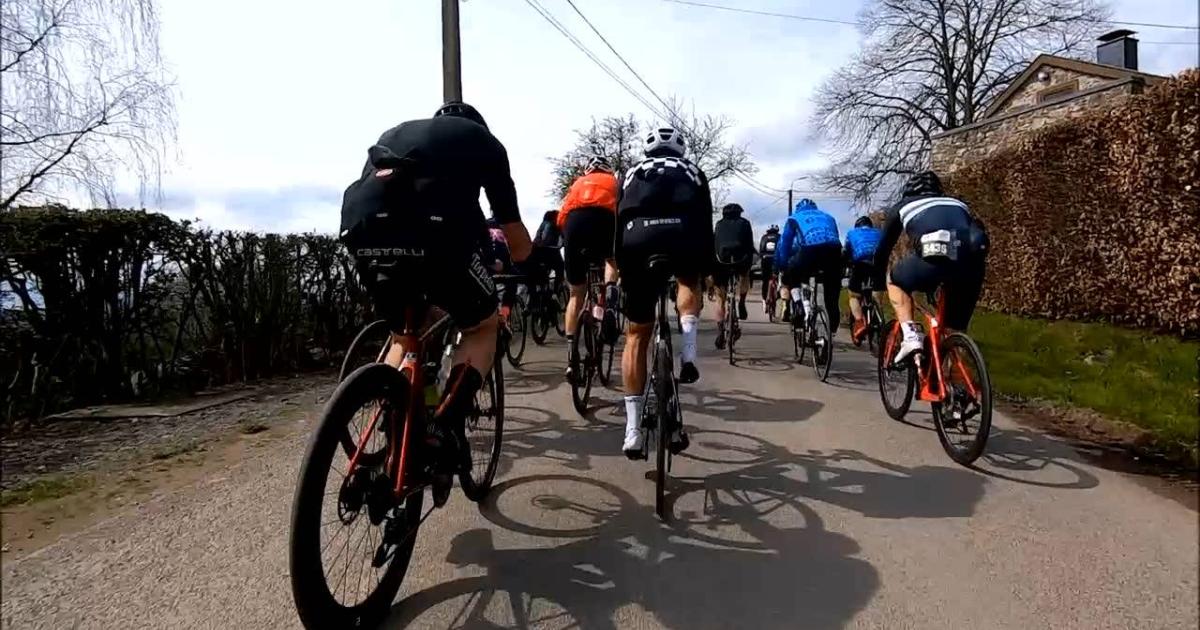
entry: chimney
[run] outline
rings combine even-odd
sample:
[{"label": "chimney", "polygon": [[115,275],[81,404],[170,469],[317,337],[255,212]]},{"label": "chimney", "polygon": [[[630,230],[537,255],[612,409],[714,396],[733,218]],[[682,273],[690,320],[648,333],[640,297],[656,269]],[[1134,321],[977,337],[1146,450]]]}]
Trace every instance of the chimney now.
[{"label": "chimney", "polygon": [[1120,67],[1132,70],[1138,70],[1138,40],[1133,37],[1134,31],[1121,29],[1110,32],[1098,38],[1099,43],[1096,50],[1096,57],[1097,63],[1107,65]]}]

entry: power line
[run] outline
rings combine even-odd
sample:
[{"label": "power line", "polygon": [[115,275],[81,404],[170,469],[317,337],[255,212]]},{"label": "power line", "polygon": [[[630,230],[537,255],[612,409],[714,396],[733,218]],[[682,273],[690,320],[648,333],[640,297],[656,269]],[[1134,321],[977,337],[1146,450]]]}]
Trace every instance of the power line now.
[{"label": "power line", "polygon": [[[663,0],[663,1],[682,5],[764,16],[783,18],[804,21],[828,23],[856,26],[868,26],[864,22],[780,13],[698,2],[691,0]],[[1104,20],[1100,22],[1117,25],[1186,30],[1200,30],[1200,27],[1194,26],[1110,20]]]}]

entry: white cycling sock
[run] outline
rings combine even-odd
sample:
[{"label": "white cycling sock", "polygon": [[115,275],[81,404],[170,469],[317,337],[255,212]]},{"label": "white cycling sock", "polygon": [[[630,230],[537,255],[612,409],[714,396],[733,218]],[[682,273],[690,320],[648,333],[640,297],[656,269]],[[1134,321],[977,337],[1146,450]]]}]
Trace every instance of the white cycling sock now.
[{"label": "white cycling sock", "polygon": [[696,315],[687,314],[680,317],[683,345],[682,343],[681,358],[682,362],[689,363],[694,363],[696,358],[697,344],[697,331],[699,317]]},{"label": "white cycling sock", "polygon": [[901,323],[902,330],[904,339],[921,339],[922,331],[920,327],[913,321],[906,321]]},{"label": "white cycling sock", "polygon": [[643,407],[644,397],[640,395],[632,396],[627,395],[624,399],[626,409],[627,423],[627,431],[634,429],[640,428],[642,408]]}]

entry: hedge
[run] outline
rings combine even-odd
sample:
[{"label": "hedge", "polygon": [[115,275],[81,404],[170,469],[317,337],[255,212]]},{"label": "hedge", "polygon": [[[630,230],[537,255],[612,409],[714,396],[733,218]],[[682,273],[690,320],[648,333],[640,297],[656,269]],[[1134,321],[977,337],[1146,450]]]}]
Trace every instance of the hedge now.
[{"label": "hedge", "polygon": [[1013,314],[1048,318],[1102,321],[1195,338],[1200,332],[1200,146],[1200,71],[1190,70],[1124,102],[1120,107],[1077,117],[1028,135],[1006,149],[957,170],[947,178],[947,190],[965,200],[986,225],[993,245],[981,304],[986,308]]},{"label": "hedge", "polygon": [[66,407],[129,400],[170,390],[193,390],[318,367],[329,363],[347,344],[366,317],[369,307],[355,277],[349,256],[333,237],[315,234],[281,235],[208,230],[158,214],[135,210],[74,210],[52,207],[14,209],[0,214],[0,394],[0,419],[36,418]]}]

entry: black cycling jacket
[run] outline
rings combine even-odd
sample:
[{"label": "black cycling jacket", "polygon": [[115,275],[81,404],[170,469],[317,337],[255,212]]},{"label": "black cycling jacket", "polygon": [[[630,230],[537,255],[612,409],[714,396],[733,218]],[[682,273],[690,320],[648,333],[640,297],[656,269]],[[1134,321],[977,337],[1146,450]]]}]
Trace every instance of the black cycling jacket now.
[{"label": "black cycling jacket", "polygon": [[751,223],[746,219],[739,216],[720,219],[714,226],[714,238],[716,253],[721,261],[730,262],[736,259],[749,257],[755,252]]},{"label": "black cycling jacket", "polygon": [[[478,200],[480,188],[485,191],[494,219],[502,225],[521,221],[515,189],[505,148],[487,128],[465,118],[454,116],[441,116],[405,122],[383,133],[378,142],[398,156],[412,160],[416,174],[414,202],[427,208],[441,210],[448,220],[455,219],[478,223],[482,229],[485,219]],[[374,169],[369,161],[364,168],[364,177]]]},{"label": "black cycling jacket", "polygon": [[887,269],[891,252],[902,232],[906,233],[912,242],[918,242],[921,236],[934,231],[944,229],[966,233],[975,227],[982,234],[981,227],[971,216],[964,203],[954,198],[942,196],[925,195],[914,197],[903,197],[887,211],[882,231],[882,236],[874,255],[873,264],[876,269]]},{"label": "black cycling jacket", "polygon": [[618,219],[623,222],[631,218],[655,216],[691,216],[702,217],[705,222],[711,221],[712,209],[711,193],[706,175],[687,158],[668,157],[648,157],[628,171],[623,179],[618,206]]}]

